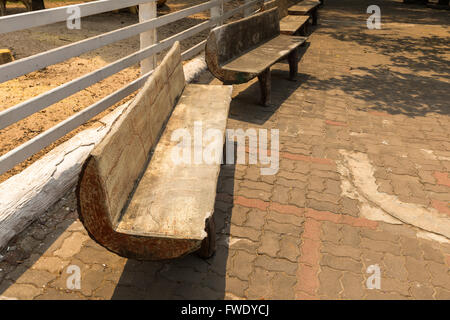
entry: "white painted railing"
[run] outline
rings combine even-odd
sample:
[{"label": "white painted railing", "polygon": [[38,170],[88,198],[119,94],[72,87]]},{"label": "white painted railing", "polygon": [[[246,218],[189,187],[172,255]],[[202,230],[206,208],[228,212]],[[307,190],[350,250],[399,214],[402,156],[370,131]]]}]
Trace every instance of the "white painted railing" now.
[{"label": "white painted railing", "polygon": [[[238,13],[252,14],[254,6],[261,4],[262,0],[245,0],[244,4],[225,13],[222,5],[232,0],[211,0],[204,3],[162,16],[153,18],[122,28],[5,64],[0,66],[0,83],[4,82],[43,68],[121,40],[140,34],[141,39],[141,49],[108,65],[66,83],[53,89],[0,112],[0,130],[7,127],[118,72],[139,62],[153,57],[158,53],[170,47],[174,42],[184,40],[224,22]],[[141,66],[142,75],[137,79],[79,112],[0,157],[0,174],[4,173],[94,117],[100,113],[142,87],[153,71]],[[50,24],[67,20],[72,13],[71,8],[77,6],[80,10],[80,16],[84,17],[136,5],[141,5],[140,10],[147,9],[146,4],[153,4],[156,9],[156,0],[102,0],[92,2],[26,13],[0,17],[0,34]],[[157,42],[155,38],[146,38],[146,34],[160,27],[206,10],[211,10],[210,19],[174,35],[161,41]],[[189,59],[200,53],[204,48],[206,39],[182,53],[183,60]]]}]

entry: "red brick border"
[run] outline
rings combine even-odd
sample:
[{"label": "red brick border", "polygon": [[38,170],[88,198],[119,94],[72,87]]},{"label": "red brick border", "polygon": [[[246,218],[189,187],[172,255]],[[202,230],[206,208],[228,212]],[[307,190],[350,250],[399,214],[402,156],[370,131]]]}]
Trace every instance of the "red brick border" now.
[{"label": "red brick border", "polygon": [[431,202],[433,208],[442,213],[446,214],[450,216],[450,203],[448,202],[441,201],[435,200],[433,199]]},{"label": "red brick border", "polygon": [[326,120],[325,123],[329,125],[336,126],[348,126],[348,124],[343,122],[328,120]]},{"label": "red brick border", "polygon": [[245,207],[256,208],[264,211],[268,208],[270,203],[259,199],[254,199],[248,198],[241,196],[235,196],[234,203]]},{"label": "red brick border", "polygon": [[435,177],[437,184],[446,186],[450,187],[450,180],[449,173],[445,172],[434,171],[433,176]]},{"label": "red brick border", "polygon": [[311,299],[317,299],[317,291],[319,287],[319,279],[318,279],[320,255],[320,236],[321,222],[313,219],[306,219],[304,226],[304,231],[302,236],[301,253],[298,260],[297,279],[297,284],[295,288],[295,298],[300,300]]}]

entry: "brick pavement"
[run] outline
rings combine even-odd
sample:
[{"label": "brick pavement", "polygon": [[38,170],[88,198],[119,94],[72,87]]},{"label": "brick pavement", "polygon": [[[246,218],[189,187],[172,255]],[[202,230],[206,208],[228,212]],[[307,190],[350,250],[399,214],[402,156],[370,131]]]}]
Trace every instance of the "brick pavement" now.
[{"label": "brick pavement", "polygon": [[[448,82],[449,68],[448,43],[449,37],[448,12],[390,1],[381,4],[382,30],[367,30],[365,25],[367,1],[345,0],[329,0],[322,9],[318,27],[310,37],[311,45],[300,64],[298,82],[287,81],[287,64],[279,63],[273,69],[273,106],[264,109],[257,105],[258,87],[256,82],[235,86],[229,128],[272,128],[280,130],[280,169],[276,175],[260,176],[260,165],[228,165],[222,167],[217,196],[215,217],[219,242],[216,255],[205,262],[194,255],[171,261],[157,262],[142,262],[125,259],[107,251],[90,239],[77,217],[74,194],[70,193],[14,240],[0,254],[0,296],[21,299],[173,299],[362,299],[450,299],[450,241],[446,229],[450,222],[450,129]],[[81,290],[66,289],[67,269],[71,264],[81,268]],[[381,270],[381,289],[367,289],[366,281],[373,275],[366,270],[376,264]]]}]

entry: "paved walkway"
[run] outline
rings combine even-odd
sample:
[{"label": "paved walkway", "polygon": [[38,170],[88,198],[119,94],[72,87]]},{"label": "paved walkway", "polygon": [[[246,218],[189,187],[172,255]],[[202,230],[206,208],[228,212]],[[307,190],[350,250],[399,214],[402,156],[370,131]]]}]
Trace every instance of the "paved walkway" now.
[{"label": "paved walkway", "polygon": [[[321,10],[320,24],[310,38],[311,45],[301,63],[298,82],[287,81],[287,64],[277,64],[273,71],[273,107],[263,109],[256,104],[259,91],[257,82],[236,86],[229,124],[230,128],[272,128],[280,130],[280,169],[275,176],[260,176],[259,165],[223,166],[217,196],[216,214],[219,243],[216,255],[205,262],[194,255],[168,262],[139,262],[121,258],[107,251],[91,240],[77,218],[74,194],[69,194],[11,243],[0,264],[0,296],[23,299],[108,299],[112,298],[251,299],[360,299],[450,299],[450,205],[450,180],[449,37],[448,12],[390,1],[381,2],[382,30],[368,30],[365,23],[366,9],[372,1],[328,0]],[[81,267],[81,290],[66,289],[67,270],[70,265]],[[381,273],[380,288],[368,289],[366,281],[376,277],[377,265]]]}]

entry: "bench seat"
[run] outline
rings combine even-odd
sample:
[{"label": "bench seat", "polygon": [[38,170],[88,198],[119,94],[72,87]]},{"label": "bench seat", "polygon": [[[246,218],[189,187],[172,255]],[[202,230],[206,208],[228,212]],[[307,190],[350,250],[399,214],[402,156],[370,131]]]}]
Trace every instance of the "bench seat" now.
[{"label": "bench seat", "polygon": [[291,15],[304,15],[309,14],[320,6],[320,2],[318,1],[304,1],[300,3],[292,6],[288,8],[288,13]]},{"label": "bench seat", "polygon": [[[297,33],[303,28],[304,28],[307,23],[309,19],[309,16],[301,16],[290,15],[286,16],[280,20],[280,30],[281,34],[289,35],[293,35]],[[306,30],[305,32],[304,31],[302,35],[306,35]]]},{"label": "bench seat", "polygon": [[245,53],[222,66],[223,70],[253,74],[259,74],[277,62],[282,58],[292,51],[295,50],[307,40],[307,37],[296,36],[280,35],[276,37]]},{"label": "bench seat", "polygon": [[[181,57],[180,45],[177,41],[131,103],[121,113],[100,143],[96,145],[85,162],[81,171],[77,189],[78,212],[81,221],[92,238],[102,246],[124,257],[142,260],[161,260],[175,258],[196,251],[203,257],[211,257],[215,248],[214,205],[223,149],[223,144],[232,91],[232,86],[186,85]],[[211,153],[216,154],[215,161],[205,161],[202,151],[200,161],[193,161],[182,154],[198,154],[192,149],[197,145],[204,148],[206,143],[215,147]],[[216,137],[213,141],[191,142],[195,133],[194,128],[197,123],[202,123],[202,133],[210,128],[215,130]],[[177,129],[184,130],[182,136]]]},{"label": "bench seat", "polygon": [[318,1],[309,0],[305,1],[304,1],[299,4],[294,5],[288,8],[288,14],[291,15],[306,15],[311,16],[312,20],[312,25],[317,25],[318,19],[318,9],[321,4],[322,3]]},{"label": "bench seat", "polygon": [[[220,169],[220,165],[214,164],[179,164],[174,166],[172,159],[172,151],[179,142],[171,140],[172,133],[179,128],[187,129],[189,133],[194,133],[194,121],[202,121],[203,133],[210,128],[218,129],[225,133],[230,102],[230,87],[213,85],[191,85],[186,86],[180,99],[170,118],[153,154],[151,160],[132,197],[125,213],[120,220],[116,229],[117,232],[149,236],[201,240],[205,238],[205,220],[214,210],[217,182]],[[217,147],[222,151],[223,144]]]},{"label": "bench seat", "polygon": [[308,24],[309,16],[295,15],[288,15],[288,7],[289,5],[288,0],[270,0],[272,1],[265,2],[262,6],[262,10],[269,10],[277,7],[279,13],[280,27],[280,33],[287,35],[299,35],[306,36],[308,32]]}]

